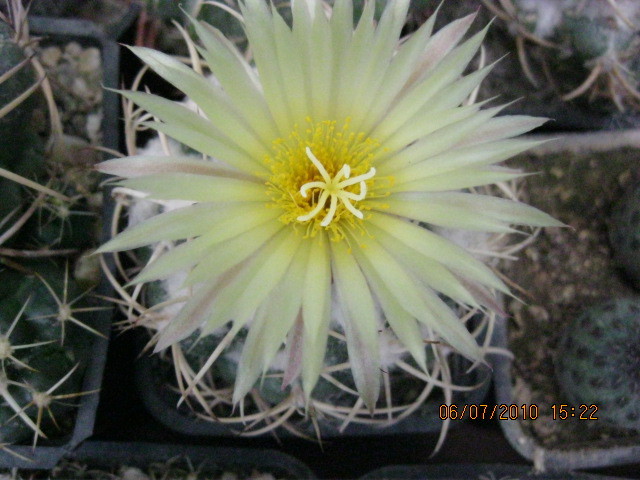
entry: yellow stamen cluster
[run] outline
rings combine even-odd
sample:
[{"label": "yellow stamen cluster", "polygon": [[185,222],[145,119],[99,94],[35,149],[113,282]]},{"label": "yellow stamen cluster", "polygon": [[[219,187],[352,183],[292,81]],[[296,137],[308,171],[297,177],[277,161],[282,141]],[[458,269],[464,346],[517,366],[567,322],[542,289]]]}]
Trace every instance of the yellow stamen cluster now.
[{"label": "yellow stamen cluster", "polygon": [[380,144],[361,133],[351,132],[348,119],[339,126],[336,121],[314,122],[308,118],[306,128],[296,127],[287,139],[277,139],[273,144],[274,154],[264,158],[272,173],[267,183],[269,196],[274,200],[271,205],[284,210],[280,219],[284,224],[305,225],[307,235],[313,236],[322,229],[331,230],[333,239],[344,238],[344,228],[360,226],[356,223],[364,218],[363,210],[367,210],[366,199],[380,195],[374,178],[376,171],[371,165]]},{"label": "yellow stamen cluster", "polygon": [[[300,188],[300,192],[303,197],[307,199],[307,189],[316,188],[323,190],[314,209],[306,215],[298,216],[297,220],[303,222],[309,221],[317,215],[325,206],[328,198],[330,197],[330,206],[329,211],[321,223],[321,227],[327,227],[333,219],[337,210],[338,200],[341,200],[345,208],[358,218],[363,219],[363,214],[351,204],[351,200],[359,201],[365,199],[367,190],[366,181],[372,178],[375,174],[375,168],[371,167],[368,173],[350,179],[350,168],[347,163],[342,167],[332,180],[328,173],[318,159],[314,156],[309,147],[307,147],[306,152],[309,158],[322,175],[324,181],[315,181],[306,183]],[[349,186],[360,183],[360,194],[355,194],[344,189]],[[345,180],[339,181],[344,176]]]}]

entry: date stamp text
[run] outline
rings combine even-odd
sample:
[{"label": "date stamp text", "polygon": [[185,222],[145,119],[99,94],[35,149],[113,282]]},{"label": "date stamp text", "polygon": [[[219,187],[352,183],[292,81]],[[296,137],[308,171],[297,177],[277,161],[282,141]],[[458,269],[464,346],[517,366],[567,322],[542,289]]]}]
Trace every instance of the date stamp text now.
[{"label": "date stamp text", "polygon": [[[540,414],[540,407],[534,404],[441,404],[439,408],[439,416],[441,420],[490,420],[494,419],[501,420],[536,420]],[[598,420],[598,406],[582,404],[577,406],[562,404],[554,404],[550,406],[550,411],[544,412],[554,420],[566,420],[570,419],[585,420]]]}]

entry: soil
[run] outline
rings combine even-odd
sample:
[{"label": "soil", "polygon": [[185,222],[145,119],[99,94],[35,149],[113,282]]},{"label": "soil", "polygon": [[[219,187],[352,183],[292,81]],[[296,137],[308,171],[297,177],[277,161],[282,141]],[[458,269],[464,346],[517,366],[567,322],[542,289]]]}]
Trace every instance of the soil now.
[{"label": "soil", "polygon": [[625,437],[637,443],[639,432],[612,428],[599,421],[587,421],[578,419],[554,420],[552,406],[569,403],[563,398],[555,379],[554,364],[555,350],[565,326],[585,308],[611,298],[637,296],[613,260],[608,239],[608,223],[612,209],[627,188],[638,181],[640,173],[637,168],[640,157],[639,149],[630,147],[597,152],[563,151],[554,154],[534,153],[514,159],[510,164],[538,174],[528,177],[523,183],[522,200],[545,211],[565,223],[567,228],[545,228],[533,243],[520,253],[520,259],[505,266],[506,275],[526,291],[520,294],[524,303],[513,299],[508,306],[512,317],[509,332],[509,347],[515,354],[512,374],[515,379],[514,400],[517,404],[537,405],[539,413],[538,419],[523,421],[523,428],[542,445],[549,448],[571,448],[571,444]]}]

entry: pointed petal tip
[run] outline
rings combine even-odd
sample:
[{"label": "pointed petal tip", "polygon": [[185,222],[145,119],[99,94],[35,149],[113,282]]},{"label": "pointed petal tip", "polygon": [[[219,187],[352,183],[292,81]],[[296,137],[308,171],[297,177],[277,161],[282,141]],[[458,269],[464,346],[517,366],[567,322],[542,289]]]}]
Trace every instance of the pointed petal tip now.
[{"label": "pointed petal tip", "polygon": [[168,347],[169,346],[171,346],[165,342],[162,342],[162,338],[159,338],[156,344],[153,349],[152,353],[158,353],[162,351]]},{"label": "pointed petal tip", "polygon": [[559,228],[557,227],[565,228],[569,228],[575,231],[577,229],[571,225],[563,222],[550,216],[551,224],[544,226],[548,228],[554,228],[552,227]]},{"label": "pointed petal tip", "polygon": [[375,412],[375,408],[379,397],[379,390],[374,391],[358,391],[363,402],[369,414],[373,417]]},{"label": "pointed petal tip", "polygon": [[[471,366],[466,370],[465,374],[469,374],[470,373],[481,365],[489,369],[489,371],[493,372],[493,366],[488,362],[484,356],[480,358],[473,362]],[[490,376],[489,376],[483,380],[477,385],[478,387],[487,381],[492,377]]]},{"label": "pointed petal tip", "polygon": [[93,251],[90,255],[90,256],[97,255],[101,255],[105,253],[112,253],[116,251],[117,250],[113,250],[109,247],[110,241],[108,241]]},{"label": "pointed petal tip", "polygon": [[[464,24],[469,25],[469,26],[474,22],[478,15],[480,10],[480,8],[479,7],[476,11],[458,19],[457,20]],[[441,5],[446,2],[443,0],[439,6],[438,5],[438,9],[439,11]]]}]

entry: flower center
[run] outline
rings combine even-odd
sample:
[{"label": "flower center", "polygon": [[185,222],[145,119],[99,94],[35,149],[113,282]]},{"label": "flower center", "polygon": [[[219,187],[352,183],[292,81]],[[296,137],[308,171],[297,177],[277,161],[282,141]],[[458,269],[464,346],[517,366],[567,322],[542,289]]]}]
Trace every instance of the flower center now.
[{"label": "flower center", "polygon": [[279,138],[273,142],[273,154],[264,158],[271,171],[267,184],[267,193],[272,200],[269,206],[282,209],[281,221],[296,228],[303,226],[307,236],[314,236],[319,232],[328,230],[333,240],[344,238],[345,229],[352,228],[362,229],[361,221],[365,218],[364,211],[368,210],[366,199],[385,195],[381,192],[383,181],[375,176],[376,170],[371,165],[380,144],[364,134],[351,131],[348,119],[340,124],[335,121],[314,122],[308,117],[303,128],[295,127],[288,138]]},{"label": "flower center", "polygon": [[[306,154],[322,175],[323,181],[314,181],[306,183],[300,188],[300,194],[307,199],[307,190],[312,189],[320,189],[321,193],[315,207],[308,214],[299,216],[296,219],[301,222],[306,222],[317,216],[321,210],[325,207],[327,201],[330,197],[330,204],[329,211],[325,216],[320,225],[326,228],[334,218],[338,204],[339,199],[347,210],[360,219],[363,219],[363,214],[352,205],[351,200],[359,201],[365,199],[367,189],[365,181],[371,179],[376,173],[374,166],[366,173],[350,179],[350,166],[346,163],[332,179],[322,164],[313,154],[310,148],[306,146]],[[345,189],[347,187],[360,183],[360,192],[356,194]],[[344,176],[345,180],[339,181]]]}]

